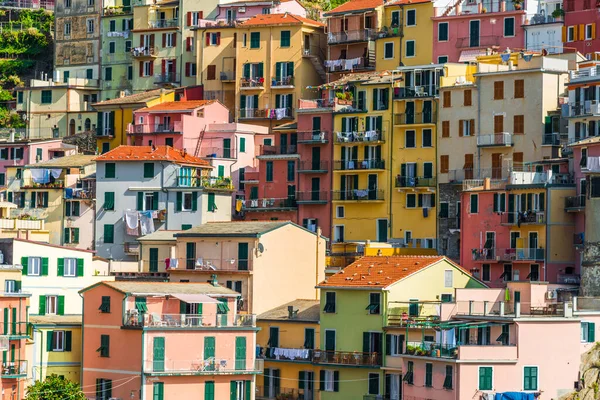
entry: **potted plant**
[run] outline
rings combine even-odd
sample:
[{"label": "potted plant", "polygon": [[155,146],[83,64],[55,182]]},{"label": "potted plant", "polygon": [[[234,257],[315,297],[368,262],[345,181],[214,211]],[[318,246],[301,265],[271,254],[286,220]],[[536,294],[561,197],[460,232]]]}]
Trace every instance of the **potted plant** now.
[{"label": "potted plant", "polygon": [[487,13],[487,8],[485,7],[482,8],[482,13]]},{"label": "potted plant", "polygon": [[406,350],[408,354],[413,355],[415,354],[416,349],[415,347],[411,345],[407,345],[407,346]]},{"label": "potted plant", "polygon": [[559,9],[555,9],[552,13],[552,17],[556,19],[557,20],[561,20],[564,15],[564,10],[561,8],[557,8]]},{"label": "potted plant", "polygon": [[523,0],[512,0],[514,7],[517,10],[521,10],[522,6]]}]

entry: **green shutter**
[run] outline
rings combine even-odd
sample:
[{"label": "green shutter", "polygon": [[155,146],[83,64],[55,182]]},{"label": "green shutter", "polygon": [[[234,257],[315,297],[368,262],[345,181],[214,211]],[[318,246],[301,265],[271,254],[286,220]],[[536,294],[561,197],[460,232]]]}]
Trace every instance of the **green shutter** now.
[{"label": "green shutter", "polygon": [[153,372],[163,372],[165,367],[165,337],[154,337],[153,342]]},{"label": "green shutter", "polygon": [[231,382],[230,380],[230,400],[237,400],[237,382],[232,380]]},{"label": "green shutter", "polygon": [[96,133],[98,135],[103,135],[103,118],[104,112],[98,112],[97,114]]},{"label": "green shutter", "polygon": [[224,178],[225,170],[225,169],[224,165],[218,165],[218,177],[220,178]]},{"label": "green shutter", "polygon": [[72,206],[72,216],[80,216],[80,202],[78,201],[73,201],[75,202],[71,202]]},{"label": "green shutter", "polygon": [[116,164],[114,163],[106,163],[105,166],[105,178],[115,178],[116,176]]},{"label": "green shutter", "polygon": [[250,380],[246,380],[245,383],[245,398],[243,398],[249,400],[252,398],[251,393],[252,381]]},{"label": "green shutter", "polygon": [[64,350],[69,352],[72,351],[72,332],[70,331],[65,331],[65,346]]},{"label": "green shutter", "polygon": [[334,380],[333,384],[334,388],[334,392],[339,392],[339,371],[334,371]]},{"label": "green shutter", "polygon": [[30,195],[31,200],[30,204],[30,208],[36,208],[36,194],[35,192],[31,192],[31,197]]},{"label": "green shutter", "polygon": [[153,385],[153,400],[164,400],[164,383],[162,382],[154,382]]},{"label": "green shutter", "polygon": [[154,169],[154,163],[144,163],[144,178],[152,178],[155,176]]},{"label": "green shutter", "polygon": [[104,227],[104,243],[113,243],[114,241],[114,225],[110,224],[105,224]]},{"label": "green shutter", "polygon": [[276,62],[275,66],[276,76],[275,78],[277,82],[281,81],[281,62]]},{"label": "green shutter", "polygon": [[43,208],[47,208],[48,206],[48,192],[43,192],[42,196],[43,200]]},{"label": "green shutter", "polygon": [[[263,78],[264,76],[264,64],[265,63],[262,62],[258,63],[258,76],[259,78]],[[256,107],[256,102],[255,105]]]},{"label": "green shutter", "polygon": [[49,352],[53,351],[52,341],[53,335],[53,331],[47,331],[46,336],[46,350]]},{"label": "green shutter", "polygon": [[[57,261],[57,276],[61,277],[64,276],[64,258],[58,258]],[[68,228],[65,228],[65,235],[68,231]]]},{"label": "green shutter", "polygon": [[58,300],[57,309],[57,315],[64,315],[64,311],[65,301],[64,296],[57,296]]},{"label": "green shutter", "polygon": [[113,192],[105,192],[104,197],[104,203],[103,208],[106,210],[114,210],[115,202],[115,193]]},{"label": "green shutter", "polygon": [[244,152],[246,151],[246,139],[244,138],[240,138],[240,147],[239,151],[243,153]]},{"label": "green shutter", "polygon": [[28,267],[28,257],[21,257],[22,273],[22,275],[27,275]]},{"label": "green shutter", "polygon": [[592,343],[595,342],[595,323],[591,322],[588,322],[588,342]]},{"label": "green shutter", "polygon": [[236,337],[235,344],[235,370],[246,370],[246,337]]},{"label": "green shutter", "polygon": [[291,77],[292,76],[294,75],[294,62],[288,62],[287,65],[287,75]]},{"label": "green shutter", "polygon": [[205,383],[204,400],[215,400],[214,394],[215,396],[214,382],[212,381],[206,381]]},{"label": "green shutter", "polygon": [[182,211],[183,193],[181,192],[177,192],[176,195],[176,211],[180,212],[181,211]]},{"label": "green shutter", "polygon": [[217,209],[215,199],[215,193],[208,193],[208,210],[209,212],[213,212]]},{"label": "green shutter", "polygon": [[40,295],[39,298],[39,304],[38,315],[45,315],[46,307],[46,296],[44,295]]},{"label": "green shutter", "polygon": [[204,340],[204,360],[210,359],[211,358],[215,356],[215,337],[205,337]]},{"label": "green shutter", "polygon": [[[243,65],[243,77],[247,79],[251,78],[250,77],[250,71],[251,65],[248,63],[247,63]],[[241,96],[244,97],[246,96]]]},{"label": "green shutter", "polygon": [[110,111],[109,114],[109,126],[110,130],[109,135],[114,135],[115,133],[115,111]]},{"label": "green shutter", "polygon": [[79,228],[72,228],[72,243],[79,243]]},{"label": "green shutter", "polygon": [[281,31],[281,34],[280,47],[290,47],[290,41],[291,43],[290,36],[291,31]]},{"label": "green shutter", "polygon": [[377,96],[379,89],[375,88],[374,88],[372,92],[373,97],[372,102],[372,111],[377,110]]},{"label": "green shutter", "polygon": [[[198,194],[194,192],[192,194],[192,211],[197,211],[198,205]],[[190,226],[191,228],[191,225]]]},{"label": "green shutter", "polygon": [[142,211],[144,207],[144,193],[142,192],[138,192],[137,195],[137,209],[138,211]]},{"label": "green shutter", "polygon": [[3,330],[3,334],[6,335],[8,334],[9,326],[9,308],[4,308]]},{"label": "green shutter", "polygon": [[48,258],[46,257],[42,257],[41,260],[41,275],[44,276],[48,276],[49,262]]},{"label": "green shutter", "polygon": [[84,259],[80,258],[78,258],[77,261],[77,269],[76,273],[78,277],[80,277],[84,276]]},{"label": "green shutter", "polygon": [[152,209],[154,210],[158,210],[159,208],[159,192],[153,192],[153,196]]},{"label": "green shutter", "polygon": [[299,389],[304,389],[305,387],[304,380],[305,382],[305,371],[299,371],[298,386]]}]

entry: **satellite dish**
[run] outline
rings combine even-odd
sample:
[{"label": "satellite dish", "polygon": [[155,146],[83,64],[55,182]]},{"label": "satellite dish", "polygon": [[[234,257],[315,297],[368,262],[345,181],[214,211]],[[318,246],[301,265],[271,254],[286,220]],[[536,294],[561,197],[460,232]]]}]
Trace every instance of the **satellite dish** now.
[{"label": "satellite dish", "polygon": [[257,249],[259,253],[263,253],[264,251],[264,245],[261,243],[259,243]]}]

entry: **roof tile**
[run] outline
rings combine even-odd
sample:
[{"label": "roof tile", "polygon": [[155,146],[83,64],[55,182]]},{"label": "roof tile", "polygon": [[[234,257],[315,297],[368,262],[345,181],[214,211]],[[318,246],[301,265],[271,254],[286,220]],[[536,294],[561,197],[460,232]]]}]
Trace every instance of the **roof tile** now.
[{"label": "roof tile", "polygon": [[144,108],[136,111],[137,112],[176,111],[191,111],[198,108],[217,102],[216,100],[193,100],[191,101],[177,101],[167,102]]},{"label": "roof tile", "polygon": [[103,101],[93,104],[93,106],[103,106],[124,104],[141,103],[151,100],[157,97],[160,97],[161,93],[167,94],[172,91],[166,91],[163,89],[156,89],[148,91],[134,94],[128,96],[120,97],[113,99]]},{"label": "roof tile", "polygon": [[348,12],[364,10],[373,9],[384,4],[384,0],[351,0],[331,10],[324,14],[326,16],[332,14]]},{"label": "roof tile", "polygon": [[95,161],[167,161],[180,164],[189,164],[210,167],[210,163],[200,158],[191,155],[181,150],[175,149],[169,146],[159,146],[155,147],[147,146],[130,146],[122,145],[110,151],[95,158]]}]

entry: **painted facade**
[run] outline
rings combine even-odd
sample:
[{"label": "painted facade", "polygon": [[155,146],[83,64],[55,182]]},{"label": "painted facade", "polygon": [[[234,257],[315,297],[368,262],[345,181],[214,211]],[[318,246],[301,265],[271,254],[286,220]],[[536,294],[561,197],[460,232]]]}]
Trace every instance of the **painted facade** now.
[{"label": "painted facade", "polygon": [[590,55],[597,51],[600,47],[600,41],[596,34],[596,26],[598,22],[598,16],[595,4],[570,0],[563,0],[564,20],[564,26],[562,32],[562,40],[564,48],[573,51],[577,51],[586,56]]},{"label": "painted facade", "polygon": [[564,17],[563,0],[554,0],[545,2],[539,2],[537,11],[534,15],[529,17],[529,23],[524,25],[525,39],[525,47],[527,50],[539,52],[546,50],[548,54],[558,54],[564,51],[572,52],[575,49],[569,48],[564,48],[562,36]]},{"label": "painted facade", "polygon": [[23,167],[23,166],[40,161],[48,160],[53,154],[52,148],[61,147],[62,143],[61,139],[49,139],[33,140],[25,138],[21,138],[16,136],[4,143],[0,144],[0,186],[5,186],[7,183],[6,175],[7,175],[6,167],[13,166]]}]

